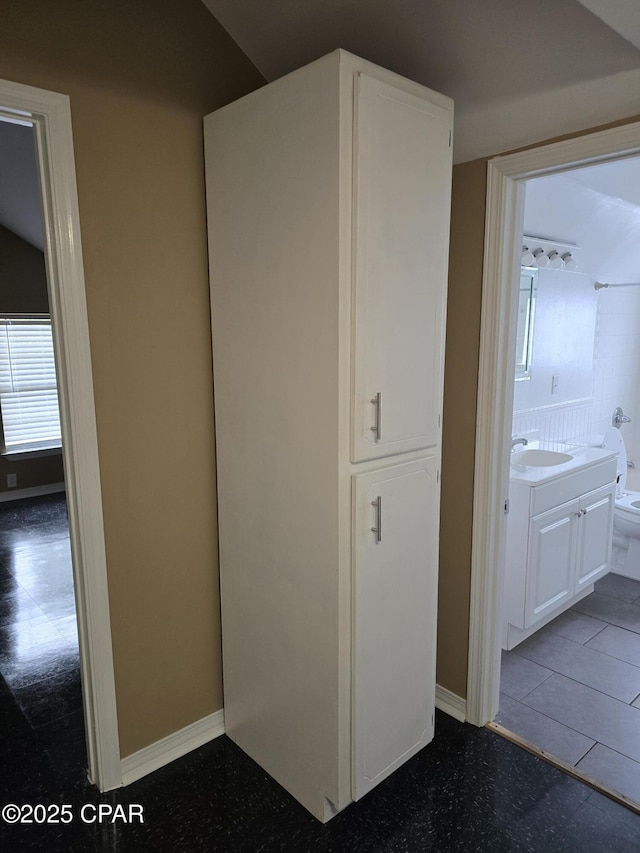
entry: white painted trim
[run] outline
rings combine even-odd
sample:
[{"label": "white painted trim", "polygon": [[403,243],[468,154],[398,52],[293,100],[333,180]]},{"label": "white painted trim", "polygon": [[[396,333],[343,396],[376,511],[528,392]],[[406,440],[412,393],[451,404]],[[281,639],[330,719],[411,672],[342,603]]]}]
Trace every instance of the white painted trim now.
[{"label": "white painted trim", "polygon": [[120,762],[99,467],[90,349],[69,97],[64,95],[0,80],[0,112],[33,120],[37,136],[43,206],[46,263],[54,338],[64,452],[63,454],[77,610],[81,669],[90,779],[103,791],[118,787],[122,782]]},{"label": "white painted trim", "polygon": [[523,186],[519,182],[525,179],[562,171],[573,166],[611,160],[640,153],[640,122],[492,159],[488,165],[488,176],[480,354],[477,409],[471,580],[471,596],[467,696],[467,720],[481,726],[496,716],[499,696],[502,579],[504,570],[505,517],[503,507],[508,494],[508,453],[512,403],[515,317],[511,283],[515,278],[519,261],[518,242],[522,232]]},{"label": "white painted trim", "polygon": [[[504,561],[506,519],[503,508],[508,496],[508,461],[503,452],[510,430],[509,415],[513,402],[513,386],[495,369],[498,364],[505,376],[513,375],[514,345],[512,316],[517,307],[512,296],[513,288],[488,287],[487,283],[498,271],[508,282],[516,279],[519,258],[514,251],[518,218],[522,230],[523,193],[518,184],[505,180],[491,162],[488,168],[486,233],[485,242],[481,334],[474,490],[474,519],[472,531],[472,560],[467,693],[467,720],[477,726],[487,722],[483,717],[488,712],[490,720],[498,713],[501,623],[497,617],[487,622],[487,613],[498,615],[501,611],[502,586],[501,575],[491,569]],[[491,463],[480,456],[480,449],[490,455]],[[510,220],[503,215],[507,207],[513,212]],[[491,401],[491,406],[481,407],[480,400]]]},{"label": "white painted trim", "polygon": [[435,704],[436,708],[440,710],[459,721],[466,722],[466,712],[467,704],[466,700],[446,688],[445,688],[436,683]]},{"label": "white painted trim", "polygon": [[57,447],[45,448],[34,450],[27,450],[19,451],[13,450],[10,452],[5,451],[0,454],[2,458],[8,462],[30,460],[38,458],[42,458],[52,456],[62,456],[62,448],[60,444]]},{"label": "white painted trim", "polygon": [[65,482],[54,483],[19,489],[12,489],[8,491],[0,493],[0,503],[29,498],[42,496],[65,491]]},{"label": "white painted trim", "polygon": [[222,709],[124,758],[121,763],[123,785],[128,785],[164,766],[225,733],[224,718],[224,710]]}]

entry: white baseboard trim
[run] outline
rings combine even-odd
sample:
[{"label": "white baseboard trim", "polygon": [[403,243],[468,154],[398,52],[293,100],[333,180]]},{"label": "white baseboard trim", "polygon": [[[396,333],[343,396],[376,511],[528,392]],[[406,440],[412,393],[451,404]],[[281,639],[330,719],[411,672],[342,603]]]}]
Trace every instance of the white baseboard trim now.
[{"label": "white baseboard trim", "polygon": [[461,722],[466,722],[466,700],[449,690],[437,684],[436,685],[436,691],[435,704],[437,708],[452,717]]},{"label": "white baseboard trim", "polygon": [[126,786],[149,774],[223,734],[225,730],[224,723],[224,710],[222,709],[152,744],[121,760],[122,784]]},{"label": "white baseboard trim", "polygon": [[[224,708],[206,717],[124,758],[121,762],[122,784],[126,786],[149,774],[225,733],[224,718]],[[443,687],[436,685],[435,706],[440,710],[461,722],[466,721],[466,700]]]},{"label": "white baseboard trim", "polygon": [[27,498],[42,496],[65,491],[65,482],[55,483],[21,489],[14,489],[4,492],[0,492],[0,502],[4,502]]}]

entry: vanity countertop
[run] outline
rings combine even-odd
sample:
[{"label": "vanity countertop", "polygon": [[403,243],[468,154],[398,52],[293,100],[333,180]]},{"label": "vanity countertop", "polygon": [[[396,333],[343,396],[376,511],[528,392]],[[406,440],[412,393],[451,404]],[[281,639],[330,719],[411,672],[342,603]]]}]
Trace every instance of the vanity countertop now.
[{"label": "vanity countertop", "polygon": [[[617,452],[599,447],[594,447],[567,445],[560,446],[554,443],[549,449],[571,455],[571,460],[548,466],[518,464],[514,458],[522,454],[513,452],[510,467],[510,479],[530,486],[535,486],[562,477],[579,469],[588,467],[617,457]],[[537,449],[537,443],[522,449]],[[545,449],[541,443],[539,449]]]}]

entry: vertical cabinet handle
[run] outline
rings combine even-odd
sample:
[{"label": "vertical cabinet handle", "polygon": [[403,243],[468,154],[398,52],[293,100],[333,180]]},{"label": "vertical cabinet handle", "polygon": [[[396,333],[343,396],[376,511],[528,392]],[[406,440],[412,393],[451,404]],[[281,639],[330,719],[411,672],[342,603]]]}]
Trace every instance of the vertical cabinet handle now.
[{"label": "vertical cabinet handle", "polygon": [[375,418],[374,425],[369,429],[374,433],[376,441],[379,441],[381,437],[381,392],[377,392],[376,397],[371,398],[371,402],[375,407]]},{"label": "vertical cabinet handle", "polygon": [[381,532],[381,523],[382,519],[381,508],[381,496],[379,496],[370,504],[376,509],[376,526],[371,528],[371,530],[375,535],[375,542],[377,543],[381,542],[382,537]]}]

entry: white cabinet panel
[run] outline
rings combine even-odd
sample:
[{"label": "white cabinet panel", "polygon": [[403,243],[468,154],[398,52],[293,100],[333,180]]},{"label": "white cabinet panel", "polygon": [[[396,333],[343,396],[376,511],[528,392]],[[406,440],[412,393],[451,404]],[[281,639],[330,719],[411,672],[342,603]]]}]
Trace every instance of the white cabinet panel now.
[{"label": "white cabinet panel", "polygon": [[530,552],[526,591],[525,618],[525,627],[529,627],[557,608],[572,596],[573,570],[574,554],[575,550],[576,524],[578,520],[578,501],[535,517],[531,521],[529,544]]},{"label": "white cabinet panel", "polygon": [[580,590],[592,584],[607,572],[610,562],[615,499],[615,485],[610,485],[583,498],[580,503],[580,514],[578,552],[575,583],[576,590]]},{"label": "white cabinet panel", "polygon": [[451,112],[365,75],[356,76],[355,231],[355,342],[352,461],[361,461],[437,445],[440,431],[444,307],[443,300],[448,254],[451,149],[449,142]]},{"label": "white cabinet panel", "polygon": [[435,692],[435,638],[437,575],[437,492],[435,459],[425,459],[354,476],[353,481],[355,560],[354,601],[354,799],[358,799],[432,739]]}]

